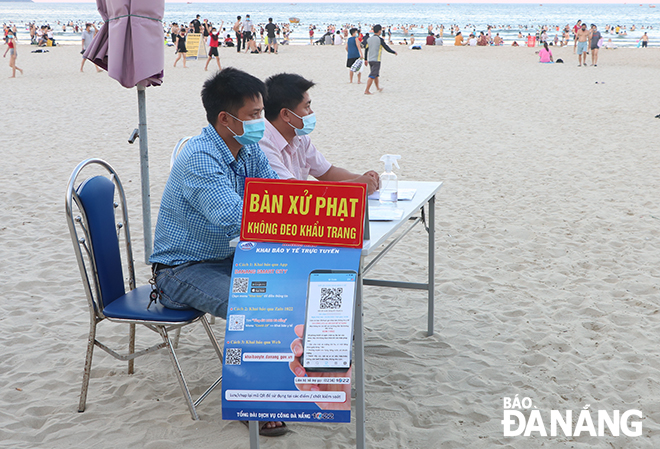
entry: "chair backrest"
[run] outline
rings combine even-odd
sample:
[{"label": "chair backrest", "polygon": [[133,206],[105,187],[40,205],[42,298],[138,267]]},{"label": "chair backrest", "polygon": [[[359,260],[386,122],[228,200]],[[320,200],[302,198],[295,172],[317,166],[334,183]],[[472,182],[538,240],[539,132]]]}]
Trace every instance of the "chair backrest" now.
[{"label": "chair backrest", "polygon": [[111,180],[103,176],[96,176],[86,180],[78,187],[77,191],[80,207],[84,212],[87,219],[88,230],[90,237],[90,244],[99,284],[101,300],[104,307],[125,293],[119,244],[115,222],[114,198],[115,186]]},{"label": "chair backrest", "polygon": [[177,144],[176,144],[171,157],[170,166],[170,170],[171,170],[173,166],[176,159],[185,146],[187,142],[191,139],[192,136],[188,136],[179,140]]},{"label": "chair backrest", "polygon": [[[123,189],[116,173],[108,163],[98,159],[90,159],[79,164],[71,175],[67,192],[66,202],[69,227],[81,274],[90,306],[102,316],[102,309],[125,293],[125,289],[119,238],[119,234],[123,231],[126,244],[126,259],[129,275],[129,289],[135,288],[133,261],[125,197]],[[83,168],[91,165],[100,165],[108,171],[110,176],[95,176],[85,180],[76,187],[77,178]],[[115,209],[121,205],[121,223],[116,224]],[[78,210],[81,216],[75,217],[74,205]],[[88,264],[91,269],[92,275],[87,272]]]}]

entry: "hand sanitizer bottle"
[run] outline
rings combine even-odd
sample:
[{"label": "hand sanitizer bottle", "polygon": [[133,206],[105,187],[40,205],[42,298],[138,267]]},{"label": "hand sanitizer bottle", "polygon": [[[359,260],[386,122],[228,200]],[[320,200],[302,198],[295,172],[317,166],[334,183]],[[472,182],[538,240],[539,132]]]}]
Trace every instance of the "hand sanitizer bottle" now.
[{"label": "hand sanitizer bottle", "polygon": [[385,163],[385,172],[381,174],[379,188],[379,197],[381,205],[387,205],[393,207],[397,207],[398,193],[398,182],[396,174],[392,170],[393,163],[398,168],[400,168],[396,160],[402,157],[399,155],[395,155],[387,154],[379,159]]}]

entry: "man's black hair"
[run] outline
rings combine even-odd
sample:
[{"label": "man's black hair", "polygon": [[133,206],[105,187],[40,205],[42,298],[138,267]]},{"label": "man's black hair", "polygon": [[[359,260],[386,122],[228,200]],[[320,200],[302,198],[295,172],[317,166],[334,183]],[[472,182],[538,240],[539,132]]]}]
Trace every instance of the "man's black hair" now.
[{"label": "man's black hair", "polygon": [[351,35],[356,32],[358,31],[358,29],[354,27],[355,28],[351,28],[349,32],[350,36]]},{"label": "man's black hair", "polygon": [[241,16],[237,16],[237,20],[240,20],[241,18]]},{"label": "man's black hair", "polygon": [[266,93],[266,89],[264,83],[257,78],[245,72],[232,67],[229,67],[222,70],[212,77],[205,81],[201,94],[203,105],[206,111],[207,120],[210,124],[215,125],[219,113],[225,111],[235,116],[240,108],[244,106],[246,99],[255,99],[259,96],[265,99]]},{"label": "man's black hair", "polygon": [[382,26],[379,24],[377,24],[373,26],[373,29],[374,33],[377,33],[381,31],[382,30]]},{"label": "man's black hair", "polygon": [[274,20],[272,18],[268,18],[268,21],[271,22]]},{"label": "man's black hair", "polygon": [[283,108],[287,108],[291,110],[295,109],[303,100],[305,92],[315,85],[315,83],[306,79],[299,75],[295,74],[282,73],[274,75],[267,79],[265,83],[267,91],[266,99],[264,101],[265,117],[270,121],[275,120]]}]

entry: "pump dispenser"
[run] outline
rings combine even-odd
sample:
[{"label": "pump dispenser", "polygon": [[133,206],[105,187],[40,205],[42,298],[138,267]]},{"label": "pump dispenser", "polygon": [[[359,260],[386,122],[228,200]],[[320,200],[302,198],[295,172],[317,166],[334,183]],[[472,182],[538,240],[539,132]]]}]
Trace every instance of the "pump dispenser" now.
[{"label": "pump dispenser", "polygon": [[381,174],[380,178],[379,193],[380,203],[383,205],[388,205],[392,207],[396,207],[398,198],[398,182],[396,174],[392,170],[392,165],[394,165],[398,168],[400,168],[397,162],[401,157],[400,155],[396,155],[386,154],[379,159],[385,163],[385,172]]}]

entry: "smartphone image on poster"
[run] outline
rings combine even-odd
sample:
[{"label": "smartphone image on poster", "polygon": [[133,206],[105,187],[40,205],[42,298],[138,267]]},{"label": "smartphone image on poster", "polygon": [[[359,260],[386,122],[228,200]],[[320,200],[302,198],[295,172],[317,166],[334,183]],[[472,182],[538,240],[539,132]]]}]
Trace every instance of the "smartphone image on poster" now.
[{"label": "smartphone image on poster", "polygon": [[307,371],[320,372],[346,371],[350,368],[352,360],[353,326],[354,308],[356,292],[357,272],[350,270],[314,270],[309,274],[303,345],[304,349],[302,364]]}]

